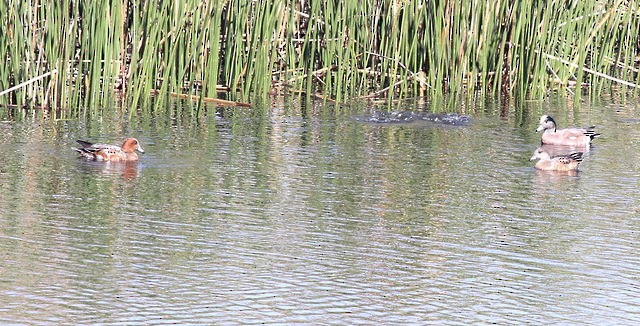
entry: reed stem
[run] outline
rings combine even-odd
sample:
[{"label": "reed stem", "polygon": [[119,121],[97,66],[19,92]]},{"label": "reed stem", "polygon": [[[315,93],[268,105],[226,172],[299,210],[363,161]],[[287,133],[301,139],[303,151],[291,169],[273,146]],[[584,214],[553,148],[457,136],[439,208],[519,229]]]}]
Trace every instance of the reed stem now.
[{"label": "reed stem", "polygon": [[42,105],[72,111],[83,108],[120,106],[158,110],[177,94],[186,99],[199,99],[189,107],[200,107],[205,97],[244,102],[277,94],[305,94],[310,97],[321,96],[341,104],[356,99],[381,99],[392,100],[416,96],[440,97],[446,94],[475,94],[514,96],[518,98],[540,98],[551,91],[595,95],[612,89],[637,95],[640,83],[637,59],[640,55],[640,4],[635,0],[542,2],[500,0],[495,2],[471,0],[455,1],[371,0],[355,2],[280,0],[243,1],[231,0],[144,1],[63,0],[51,2],[31,2],[2,1],[0,5],[0,55],[5,62],[0,67],[0,104],[34,107]]}]

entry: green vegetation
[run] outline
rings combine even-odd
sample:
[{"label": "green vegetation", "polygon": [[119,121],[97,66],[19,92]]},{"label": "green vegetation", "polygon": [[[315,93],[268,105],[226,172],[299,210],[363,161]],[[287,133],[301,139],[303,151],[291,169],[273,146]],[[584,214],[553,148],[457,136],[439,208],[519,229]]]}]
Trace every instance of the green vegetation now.
[{"label": "green vegetation", "polygon": [[198,104],[213,98],[225,98],[243,101],[262,99],[275,92],[322,97],[340,102],[362,99],[395,99],[422,95],[465,94],[505,95],[523,98],[538,98],[554,90],[595,95],[612,90],[637,93],[640,88],[640,8],[637,1],[420,1],[416,0],[304,1],[259,0],[255,1],[210,0],[160,1],[19,1],[3,0],[0,4],[0,58],[0,92],[24,82],[30,82],[0,97],[1,106],[42,106],[71,110],[84,107],[110,107],[118,103],[125,107],[160,107],[171,96],[188,97]]}]

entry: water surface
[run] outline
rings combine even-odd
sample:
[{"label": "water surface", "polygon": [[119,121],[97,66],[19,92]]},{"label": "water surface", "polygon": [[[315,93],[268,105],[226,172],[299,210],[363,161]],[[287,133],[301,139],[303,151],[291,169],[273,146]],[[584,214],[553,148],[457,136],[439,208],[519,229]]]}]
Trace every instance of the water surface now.
[{"label": "water surface", "polygon": [[[107,110],[73,120],[57,121],[39,116],[7,117],[0,123],[0,245],[0,323],[53,324],[224,324],[228,323],[461,324],[497,323],[574,324],[636,324],[640,322],[639,195],[637,188],[640,176],[636,150],[640,137],[638,105],[615,102],[584,103],[577,109],[567,108],[565,101],[547,101],[520,108],[491,103],[459,109],[474,118],[470,126],[445,126],[431,123],[391,124],[364,123],[352,118],[370,111],[301,106],[289,103],[251,109],[209,109],[199,116],[184,114],[132,117]],[[597,125],[603,136],[596,140],[577,175],[536,172],[529,160],[540,139],[534,132],[540,114],[551,113],[561,125]],[[118,143],[127,136],[138,137],[146,151],[137,164],[108,164],[82,161],[71,149],[76,139]]]}]

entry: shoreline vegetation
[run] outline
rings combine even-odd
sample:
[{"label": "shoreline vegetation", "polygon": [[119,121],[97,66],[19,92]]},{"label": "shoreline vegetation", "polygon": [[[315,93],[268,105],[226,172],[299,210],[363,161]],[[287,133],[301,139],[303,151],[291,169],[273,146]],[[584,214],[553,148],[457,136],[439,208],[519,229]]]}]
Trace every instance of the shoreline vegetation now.
[{"label": "shoreline vegetation", "polygon": [[249,106],[252,101],[274,95],[288,94],[342,103],[357,101],[390,101],[409,97],[476,94],[532,99],[541,98],[555,90],[576,96],[620,92],[637,96],[640,90],[640,5],[638,1],[427,1],[409,0],[323,1],[281,0],[229,1],[132,1],[5,1],[0,2],[0,57],[0,107],[49,108],[66,111],[90,107],[160,107],[172,98],[190,100],[196,106],[211,102],[218,105]]}]

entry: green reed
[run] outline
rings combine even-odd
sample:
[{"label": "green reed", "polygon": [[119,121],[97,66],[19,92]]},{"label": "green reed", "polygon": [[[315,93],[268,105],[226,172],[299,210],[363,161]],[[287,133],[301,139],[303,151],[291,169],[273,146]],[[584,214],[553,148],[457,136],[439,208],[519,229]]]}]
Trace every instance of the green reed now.
[{"label": "green reed", "polygon": [[23,82],[30,83],[0,97],[0,105],[59,107],[64,112],[90,107],[119,107],[153,110],[162,109],[170,98],[190,98],[184,104],[198,107],[211,97],[253,102],[274,93],[324,98],[342,102],[370,99],[392,100],[422,95],[439,96],[446,94],[499,94],[521,98],[539,98],[551,91],[596,95],[614,90],[636,94],[640,88],[637,58],[640,54],[640,10],[638,1],[496,1],[429,1],[407,0],[325,1],[292,1],[272,0],[250,1],[219,0],[153,1],[15,1],[3,0],[0,4],[0,55],[5,61],[0,67],[0,92]]}]

